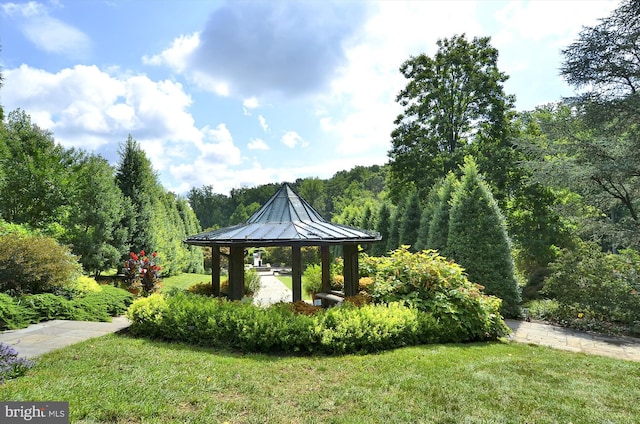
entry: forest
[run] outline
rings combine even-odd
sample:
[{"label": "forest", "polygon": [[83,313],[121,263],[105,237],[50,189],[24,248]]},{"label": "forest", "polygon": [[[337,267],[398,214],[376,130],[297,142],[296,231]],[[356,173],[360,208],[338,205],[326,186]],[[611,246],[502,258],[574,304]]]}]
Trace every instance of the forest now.
[{"label": "forest", "polygon": [[[395,120],[386,164],[341,171],[329,179],[303,178],[290,182],[296,191],[329,221],[380,232],[384,239],[367,253],[379,257],[404,245],[414,252],[432,248],[461,264],[474,281],[499,294],[503,283],[515,309],[523,301],[541,317],[559,301],[564,320],[575,320],[591,297],[609,294],[599,307],[590,307],[591,314],[640,328],[638,312],[628,311],[638,303],[640,227],[640,1],[627,0],[595,26],[583,28],[577,39],[564,48],[560,72],[577,94],[527,111],[515,111],[515,97],[502,87],[509,76],[498,68],[498,54],[489,37],[469,38],[464,34],[438,40],[436,54],[410,57],[399,68],[407,83],[395,99],[404,109]],[[115,166],[87,151],[62,148],[49,131],[34,124],[27,111],[14,110],[1,117],[0,137],[0,235],[16,228],[52,237],[77,255],[86,273],[96,275],[119,266],[132,251],[158,251],[165,275],[204,271],[203,251],[181,243],[187,235],[245,222],[275,191],[280,184],[236,188],[227,195],[217,193],[214,186],[193,187],[184,197],[164,190],[150,161],[132,135],[119,144],[119,163]],[[491,274],[497,268],[506,276]]]}]

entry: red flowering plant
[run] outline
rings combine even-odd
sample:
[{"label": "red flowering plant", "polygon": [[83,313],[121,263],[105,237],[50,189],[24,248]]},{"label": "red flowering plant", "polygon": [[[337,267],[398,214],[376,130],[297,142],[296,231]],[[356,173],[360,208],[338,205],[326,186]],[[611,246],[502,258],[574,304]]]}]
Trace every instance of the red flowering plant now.
[{"label": "red flowering plant", "polygon": [[126,288],[132,292],[141,291],[143,296],[156,292],[159,288],[159,274],[161,267],[156,264],[157,253],[153,252],[150,259],[146,254],[144,250],[140,250],[139,255],[132,251],[129,258],[124,264],[124,280]]}]

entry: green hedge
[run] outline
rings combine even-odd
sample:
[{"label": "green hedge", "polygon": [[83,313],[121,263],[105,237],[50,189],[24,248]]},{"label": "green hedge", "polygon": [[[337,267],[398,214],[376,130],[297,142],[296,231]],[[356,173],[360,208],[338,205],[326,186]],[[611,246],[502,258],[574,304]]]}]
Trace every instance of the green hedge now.
[{"label": "green hedge", "polygon": [[204,346],[231,348],[254,352],[346,353],[373,352],[404,346],[426,343],[464,342],[495,339],[509,331],[504,325],[485,325],[482,332],[470,332],[465,323],[440,320],[430,313],[396,303],[372,305],[357,307],[348,303],[343,306],[319,311],[312,315],[298,314],[295,310],[295,305],[282,303],[267,308],[187,293],[177,292],[171,295],[156,294],[136,300],[126,313],[132,322],[130,329],[132,334],[173,341],[180,341]]}]

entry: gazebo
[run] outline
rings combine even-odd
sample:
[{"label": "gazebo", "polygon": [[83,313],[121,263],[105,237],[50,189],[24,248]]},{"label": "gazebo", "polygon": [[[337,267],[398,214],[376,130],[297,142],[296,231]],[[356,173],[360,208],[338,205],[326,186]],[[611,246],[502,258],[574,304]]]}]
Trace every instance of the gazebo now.
[{"label": "gazebo", "polygon": [[335,224],[327,221],[307,202],[296,193],[288,184],[284,183],[276,193],[256,212],[245,223],[213,231],[187,237],[186,244],[212,248],[212,286],[214,295],[220,296],[220,267],[221,247],[228,247],[229,299],[240,300],[244,292],[244,249],[250,247],[291,246],[291,253],[293,301],[302,300],[302,267],[301,246],[320,246],[322,267],[322,290],[326,292],[330,291],[330,271],[329,246],[339,245],[343,247],[344,269],[344,296],[351,296],[358,293],[359,276],[358,271],[358,245],[376,243],[381,240],[381,234],[348,226]]}]

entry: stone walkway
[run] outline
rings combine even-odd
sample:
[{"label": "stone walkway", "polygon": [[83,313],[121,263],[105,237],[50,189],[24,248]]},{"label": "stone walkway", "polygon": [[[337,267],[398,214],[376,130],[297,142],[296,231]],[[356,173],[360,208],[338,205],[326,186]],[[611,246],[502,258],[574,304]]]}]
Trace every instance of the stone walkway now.
[{"label": "stone walkway", "polygon": [[5,331],[0,333],[0,342],[12,346],[18,353],[22,357],[32,358],[69,345],[92,338],[101,336],[127,328],[130,324],[126,317],[114,317],[111,322],[97,322],[54,320],[31,325],[23,329]]},{"label": "stone walkway", "polygon": [[505,320],[507,324],[513,331],[509,337],[512,341],[546,346],[567,351],[599,355],[634,361],[640,361],[640,339],[628,337],[614,337],[582,332],[574,330],[542,323],[510,320]]},{"label": "stone walkway", "polygon": [[262,306],[268,306],[272,304],[284,301],[285,302],[292,302],[292,291],[270,272],[260,272],[261,281],[261,285],[259,290],[254,295],[254,304]]}]

